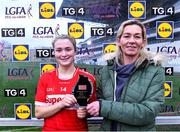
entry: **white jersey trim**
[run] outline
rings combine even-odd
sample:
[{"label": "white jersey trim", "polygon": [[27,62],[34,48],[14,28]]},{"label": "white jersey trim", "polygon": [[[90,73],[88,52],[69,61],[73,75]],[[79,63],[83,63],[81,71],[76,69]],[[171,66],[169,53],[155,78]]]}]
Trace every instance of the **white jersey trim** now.
[{"label": "white jersey trim", "polygon": [[47,103],[36,101],[35,100],[35,105],[38,106],[47,106]]}]

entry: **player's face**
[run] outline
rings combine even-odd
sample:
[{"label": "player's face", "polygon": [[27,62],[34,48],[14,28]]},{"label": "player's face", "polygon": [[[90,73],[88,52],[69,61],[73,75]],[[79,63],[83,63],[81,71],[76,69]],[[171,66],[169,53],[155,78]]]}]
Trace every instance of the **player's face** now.
[{"label": "player's face", "polygon": [[119,39],[118,43],[117,43],[121,48],[123,56],[129,57],[138,58],[141,50],[145,45],[145,42],[143,38],[142,31],[141,27],[137,25],[127,25],[124,29],[124,30],[121,37]]},{"label": "player's face", "polygon": [[60,39],[56,41],[54,45],[55,57],[58,64],[63,67],[68,67],[74,64],[74,58],[76,54],[73,44],[67,39]]}]

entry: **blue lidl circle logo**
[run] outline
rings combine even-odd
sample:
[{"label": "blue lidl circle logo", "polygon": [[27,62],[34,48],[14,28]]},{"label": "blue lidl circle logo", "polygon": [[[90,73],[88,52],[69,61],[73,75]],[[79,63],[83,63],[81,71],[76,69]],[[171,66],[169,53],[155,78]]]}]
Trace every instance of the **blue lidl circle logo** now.
[{"label": "blue lidl circle logo", "polygon": [[167,99],[168,98],[172,98],[172,81],[166,81],[164,84],[164,90],[165,88],[164,95]]},{"label": "blue lidl circle logo", "polygon": [[24,120],[27,119],[31,119],[32,118],[32,114],[30,113],[32,113],[32,109],[31,104],[15,104],[15,115],[16,119],[20,119]]},{"label": "blue lidl circle logo", "polygon": [[104,44],[103,47],[103,53],[111,53],[116,51],[116,44]]},{"label": "blue lidl circle logo", "polygon": [[68,34],[76,39],[84,39],[84,23],[68,23]]},{"label": "blue lidl circle logo", "polygon": [[55,2],[39,2],[39,18],[42,19],[54,19],[55,17],[56,12],[55,7]]},{"label": "blue lidl circle logo", "polygon": [[43,63],[40,64],[41,74],[42,74],[48,71],[52,71],[52,70],[56,69],[56,64],[41,64]]},{"label": "blue lidl circle logo", "polygon": [[145,19],[146,17],[146,1],[137,1],[139,2],[135,1],[137,2],[133,1],[128,1],[128,19],[136,18],[141,19]]},{"label": "blue lidl circle logo", "polygon": [[29,45],[13,45],[13,61],[29,61]]},{"label": "blue lidl circle logo", "polygon": [[159,39],[173,39],[174,38],[174,34],[173,31],[174,25],[173,21],[157,21],[156,24],[156,38]]}]

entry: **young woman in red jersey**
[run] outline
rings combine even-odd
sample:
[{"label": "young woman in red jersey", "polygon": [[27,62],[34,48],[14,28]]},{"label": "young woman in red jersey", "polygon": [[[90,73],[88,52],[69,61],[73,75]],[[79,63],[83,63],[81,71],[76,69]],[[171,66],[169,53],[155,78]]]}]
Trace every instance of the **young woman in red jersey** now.
[{"label": "young woman in red jersey", "polygon": [[95,96],[96,86],[96,82],[94,77],[89,73],[79,69],[79,68],[75,67],[74,63],[74,59],[76,54],[76,43],[75,39],[67,35],[60,35],[55,38],[52,43],[54,50],[56,60],[58,64],[58,68],[54,70],[45,73],[40,77],[36,93],[35,100],[35,116],[39,119],[44,118],[44,122],[43,131],[87,131],[88,127],[86,117],[87,116],[85,107],[82,109],[78,109],[78,105],[77,100],[72,93],[74,87],[78,81],[80,76],[87,77],[91,83],[93,87],[93,92],[89,99],[88,103],[96,100],[96,94]]}]

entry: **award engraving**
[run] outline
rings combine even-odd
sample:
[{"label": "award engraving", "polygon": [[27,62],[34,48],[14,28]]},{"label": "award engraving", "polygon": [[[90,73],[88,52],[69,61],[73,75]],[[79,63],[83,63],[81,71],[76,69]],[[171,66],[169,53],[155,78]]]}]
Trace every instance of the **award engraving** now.
[{"label": "award engraving", "polygon": [[92,93],[93,89],[93,87],[91,81],[88,79],[89,78],[82,75],[81,76],[80,74],[79,79],[73,90],[73,94],[77,100],[78,104],[81,106],[87,106],[88,99],[89,99]]}]

